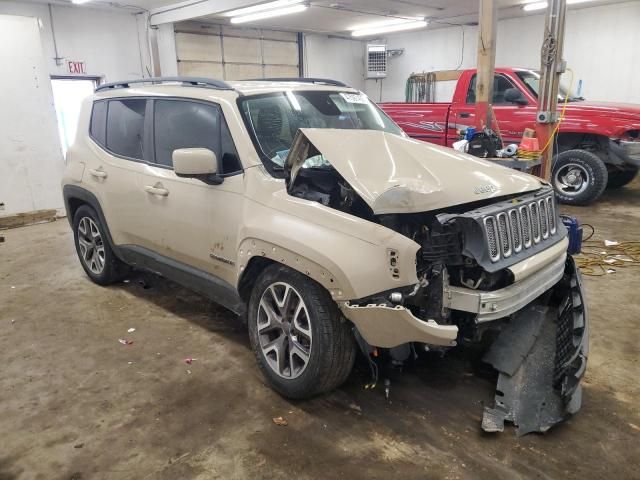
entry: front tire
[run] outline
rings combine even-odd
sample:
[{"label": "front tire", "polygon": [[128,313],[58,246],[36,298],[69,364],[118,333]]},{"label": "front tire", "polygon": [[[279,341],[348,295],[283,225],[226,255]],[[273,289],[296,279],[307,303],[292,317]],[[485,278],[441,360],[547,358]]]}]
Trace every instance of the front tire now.
[{"label": "front tire", "polygon": [[274,264],[265,269],[256,281],[249,300],[248,323],[251,345],[260,368],[271,387],[283,396],[294,399],[308,398],[337,388],[344,382],[352,370],[356,354],[354,339],[349,324],[343,317],[328,292],[313,280],[285,266]]},{"label": "front tire", "polygon": [[562,152],[554,157],[552,176],[552,181],[558,200],[562,203],[574,205],[589,205],[600,197],[607,185],[608,177],[607,169],[603,161],[594,153],[584,150],[575,149]]},{"label": "front tire", "polygon": [[613,170],[608,173],[608,178],[607,189],[615,189],[620,188],[624,186],[633,181],[636,176],[638,172],[638,167],[630,166],[629,168],[622,170]]},{"label": "front tire", "polygon": [[86,205],[81,205],[75,213],[73,221],[73,230],[76,249],[81,264],[86,273],[93,282],[100,285],[109,285],[122,279],[129,270],[128,266],[116,257],[106,237],[106,231],[94,209]]}]

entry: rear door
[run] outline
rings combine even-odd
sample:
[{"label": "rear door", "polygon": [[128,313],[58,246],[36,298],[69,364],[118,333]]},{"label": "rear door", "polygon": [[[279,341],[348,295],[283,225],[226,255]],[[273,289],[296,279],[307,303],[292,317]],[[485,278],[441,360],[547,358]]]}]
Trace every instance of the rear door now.
[{"label": "rear door", "polygon": [[[236,150],[220,107],[214,104],[193,99],[153,99],[151,129],[153,141],[152,161],[145,165],[139,177],[138,189],[144,196],[141,206],[141,234],[147,247],[166,257],[215,275],[231,284],[235,284],[235,269],[237,232],[242,214],[244,185],[242,171]],[[180,148],[207,148],[213,151],[218,159],[218,170],[224,181],[219,185],[207,184],[202,179],[178,177],[173,170],[172,152]]]},{"label": "rear door", "polygon": [[144,98],[121,98],[95,101],[93,105],[89,130],[89,149],[93,154],[86,158],[86,166],[83,179],[89,189],[96,194],[103,210],[112,237],[116,244],[138,244],[140,240],[138,233],[138,224],[141,213],[138,208],[143,197],[137,186],[137,177],[149,152],[149,143],[145,136],[145,124],[147,116],[148,101]]}]

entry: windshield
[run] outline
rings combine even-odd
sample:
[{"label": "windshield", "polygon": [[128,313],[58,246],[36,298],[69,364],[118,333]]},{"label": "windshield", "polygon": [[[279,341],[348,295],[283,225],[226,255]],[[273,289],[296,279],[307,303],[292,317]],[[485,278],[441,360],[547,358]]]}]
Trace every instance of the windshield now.
[{"label": "windshield", "polygon": [[377,130],[402,135],[402,130],[394,123],[372,102],[363,93],[320,91],[289,91],[239,98],[240,109],[246,125],[262,157],[271,161],[269,166],[281,170],[298,128],[321,128]]},{"label": "windshield", "polygon": [[[537,99],[540,85],[540,76],[539,72],[533,71],[518,71],[515,73]],[[568,101],[578,101],[585,99],[582,97],[573,95],[570,91],[571,90],[560,83],[558,91],[558,101],[564,102],[568,94]]]}]

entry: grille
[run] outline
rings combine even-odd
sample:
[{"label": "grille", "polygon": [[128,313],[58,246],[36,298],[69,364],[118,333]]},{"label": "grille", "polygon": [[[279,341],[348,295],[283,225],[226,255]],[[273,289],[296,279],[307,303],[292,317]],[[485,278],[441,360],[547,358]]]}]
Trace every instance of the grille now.
[{"label": "grille", "polygon": [[507,217],[505,213],[501,213],[497,215],[498,223],[498,229],[501,247],[502,255],[506,257],[510,256],[511,252],[511,242],[509,241],[510,233],[510,229],[508,225]]},{"label": "grille", "polygon": [[521,225],[519,221],[518,216],[517,210],[513,209],[509,211],[509,219],[511,231],[511,235],[514,251],[515,253],[519,252],[522,248],[522,236],[520,232]]},{"label": "grille", "polygon": [[538,211],[538,205],[534,202],[529,205],[530,212],[530,216],[532,228],[533,238],[534,243],[539,243],[540,239],[540,225],[539,220],[540,222]]},{"label": "grille", "polygon": [[490,256],[493,261],[497,261],[500,257],[498,249],[497,231],[495,218],[493,216],[487,217],[484,220]]},{"label": "grille", "polygon": [[544,239],[548,238],[549,232],[548,224],[547,209],[547,205],[546,200],[541,200],[538,202],[539,208],[540,218],[540,222],[542,237]]},{"label": "grille", "polygon": [[501,258],[507,258],[514,254],[527,249],[547,239],[557,231],[557,223],[553,196],[549,195],[545,198],[529,202],[516,208],[484,217],[485,232],[491,259],[494,263]]}]

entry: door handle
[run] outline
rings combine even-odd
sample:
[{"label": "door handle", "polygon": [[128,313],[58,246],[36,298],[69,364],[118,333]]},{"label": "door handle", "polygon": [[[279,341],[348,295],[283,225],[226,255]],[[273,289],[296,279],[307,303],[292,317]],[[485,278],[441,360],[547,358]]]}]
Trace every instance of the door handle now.
[{"label": "door handle", "polygon": [[462,118],[469,118],[471,115],[471,113],[467,112],[461,112],[460,114],[459,112],[459,117]]},{"label": "door handle", "polygon": [[100,166],[100,169],[89,169],[89,173],[93,176],[99,178],[105,178],[109,175],[104,171],[102,170]]},{"label": "door handle", "polygon": [[144,189],[147,193],[160,196],[164,196],[165,197],[169,195],[169,190],[163,188],[161,184],[159,183],[153,186],[148,185],[144,187]]}]

